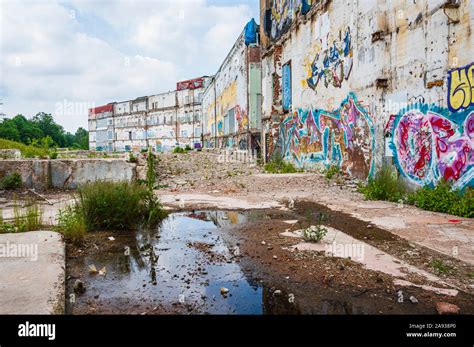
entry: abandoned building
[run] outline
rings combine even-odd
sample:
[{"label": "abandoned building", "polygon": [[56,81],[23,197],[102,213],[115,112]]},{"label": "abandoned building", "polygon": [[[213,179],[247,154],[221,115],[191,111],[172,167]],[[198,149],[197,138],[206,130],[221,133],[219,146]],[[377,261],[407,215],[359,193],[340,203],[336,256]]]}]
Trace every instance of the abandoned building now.
[{"label": "abandoned building", "polygon": [[262,91],[263,97],[262,109],[263,155],[267,159],[278,155],[302,168],[337,166],[350,175],[364,179],[371,175],[384,162],[392,163],[406,180],[413,185],[433,185],[442,178],[454,181],[458,187],[474,184],[474,104],[473,23],[474,2],[453,0],[395,1],[382,2],[366,1],[283,1],[261,0]]},{"label": "abandoned building", "polygon": [[251,149],[256,150],[260,147],[261,113],[261,74],[260,49],[257,23],[252,19],[243,30],[215,75],[211,80],[204,93],[203,100],[204,146],[212,148],[229,148],[243,150]]},{"label": "abandoned building", "polygon": [[193,148],[201,146],[202,118],[201,102],[204,89],[208,82],[209,77],[201,77],[195,79],[178,82],[176,90],[150,96],[146,96],[127,101],[110,103],[106,105],[94,108],[89,110],[89,138],[91,150],[106,151],[138,151],[146,149],[150,146],[156,151],[161,151],[170,149],[177,145],[183,146],[188,145]]},{"label": "abandoned building", "polygon": [[279,157],[305,169],[337,167],[349,175],[362,179],[369,177],[384,163],[391,165],[413,186],[433,185],[443,178],[454,181],[458,188],[474,184],[474,146],[473,141],[474,107],[473,18],[474,2],[446,0],[408,2],[400,0],[385,3],[363,2],[260,0],[260,27],[252,20],[247,24],[214,76],[178,83],[177,91],[104,106],[92,110],[89,122],[91,133],[91,148],[123,151],[144,148],[151,144],[158,150],[165,150],[181,143],[219,149],[256,150],[264,161]]}]

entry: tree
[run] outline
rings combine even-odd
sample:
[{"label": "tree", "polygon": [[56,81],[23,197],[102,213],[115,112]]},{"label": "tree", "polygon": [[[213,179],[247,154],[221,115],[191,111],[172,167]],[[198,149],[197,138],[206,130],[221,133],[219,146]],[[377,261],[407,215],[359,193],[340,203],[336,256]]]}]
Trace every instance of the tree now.
[{"label": "tree", "polygon": [[3,138],[15,141],[20,141],[20,133],[17,128],[15,122],[9,119],[7,119],[0,123],[0,138]]}]

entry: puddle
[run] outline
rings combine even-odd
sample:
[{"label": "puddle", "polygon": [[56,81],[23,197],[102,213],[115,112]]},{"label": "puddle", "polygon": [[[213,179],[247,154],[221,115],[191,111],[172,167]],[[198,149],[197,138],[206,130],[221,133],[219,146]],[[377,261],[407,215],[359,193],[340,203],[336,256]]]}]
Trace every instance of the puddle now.
[{"label": "puddle", "polygon": [[[164,305],[189,305],[194,313],[225,314],[264,314],[264,308],[262,304],[263,288],[257,281],[247,278],[240,268],[238,249],[235,245],[227,245],[215,230],[266,217],[262,212],[208,211],[191,213],[173,213],[165,220],[157,231],[138,231],[128,240],[117,239],[119,244],[107,253],[100,253],[73,260],[72,267],[87,269],[94,264],[98,270],[106,266],[107,272],[106,277],[95,274],[86,274],[84,279],[88,287],[86,295],[90,297],[98,296],[103,300],[118,298],[124,298],[148,300],[152,297],[154,302]],[[221,288],[229,289],[227,295],[221,295]]]}]

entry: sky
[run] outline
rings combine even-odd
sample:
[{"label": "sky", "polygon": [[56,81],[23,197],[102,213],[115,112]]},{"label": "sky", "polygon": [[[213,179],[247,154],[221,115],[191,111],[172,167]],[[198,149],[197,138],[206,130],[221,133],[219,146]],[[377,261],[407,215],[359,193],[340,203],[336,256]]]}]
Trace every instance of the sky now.
[{"label": "sky", "polygon": [[0,104],[0,111],[11,117],[17,114],[22,114],[29,118],[39,112],[51,113],[59,124],[72,133],[80,126],[87,128],[87,109],[116,101],[122,101],[175,89],[177,81],[215,73],[247,22],[254,17],[258,23],[259,0],[70,0],[66,1],[46,0],[0,0]]}]

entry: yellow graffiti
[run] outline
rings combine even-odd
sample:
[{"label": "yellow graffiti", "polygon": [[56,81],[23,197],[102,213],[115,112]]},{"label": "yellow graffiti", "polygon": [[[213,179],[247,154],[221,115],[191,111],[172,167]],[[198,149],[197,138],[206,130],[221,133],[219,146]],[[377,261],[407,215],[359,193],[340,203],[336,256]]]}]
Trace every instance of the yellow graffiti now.
[{"label": "yellow graffiti", "polygon": [[474,104],[474,63],[471,63],[470,65],[452,70],[448,72],[448,106],[451,111],[455,112],[461,109],[465,109]]}]

